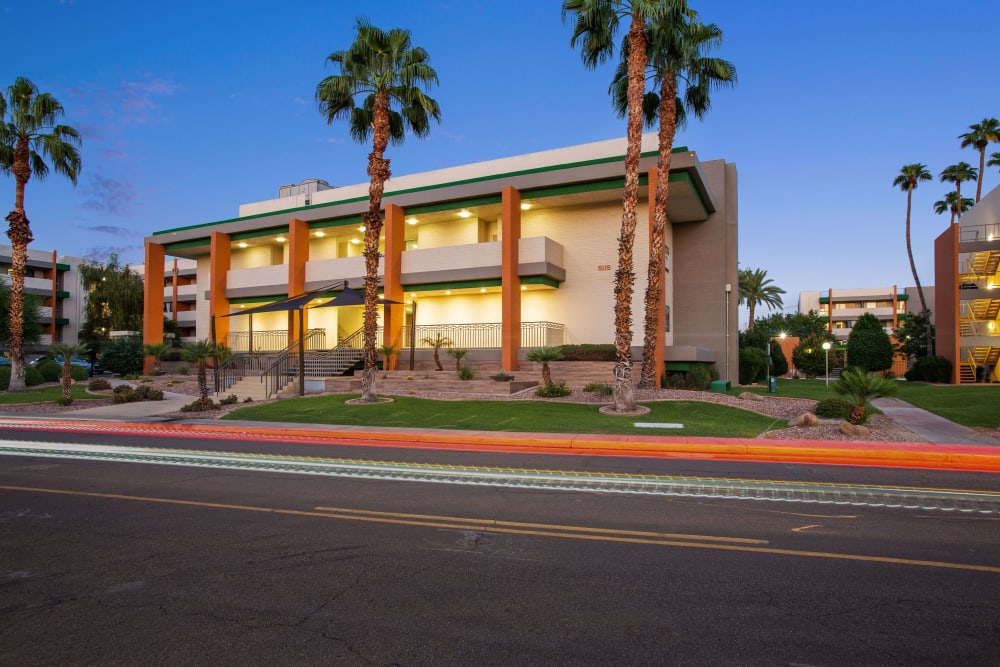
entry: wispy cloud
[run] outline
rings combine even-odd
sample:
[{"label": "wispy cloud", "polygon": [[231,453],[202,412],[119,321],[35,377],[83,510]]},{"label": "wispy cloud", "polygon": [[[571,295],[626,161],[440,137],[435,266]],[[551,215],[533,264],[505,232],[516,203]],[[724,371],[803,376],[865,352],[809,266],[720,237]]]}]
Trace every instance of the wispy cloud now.
[{"label": "wispy cloud", "polygon": [[126,81],[122,83],[118,93],[120,97],[120,109],[122,113],[122,120],[127,123],[142,124],[150,123],[157,119],[152,112],[160,107],[155,99],[162,96],[169,96],[182,89],[182,86],[162,78],[147,74],[144,80],[136,81]]},{"label": "wispy cloud", "polygon": [[103,152],[104,157],[110,160],[120,159],[124,159],[128,158],[129,154],[124,151],[108,149]]},{"label": "wispy cloud", "polygon": [[451,133],[446,130],[442,129],[438,129],[437,133],[457,143],[462,143],[465,139],[465,135]]},{"label": "wispy cloud", "polygon": [[135,232],[127,228],[110,225],[93,225],[91,226],[85,226],[81,228],[90,231],[104,233],[119,236],[126,236]]},{"label": "wispy cloud", "polygon": [[80,205],[85,209],[113,215],[129,216],[133,214],[132,205],[134,198],[134,188],[130,182],[113,178],[105,177],[99,174],[90,175],[89,183],[83,191],[87,199]]},{"label": "wispy cloud", "polygon": [[137,245],[130,246],[95,246],[88,249],[82,254],[83,258],[93,262],[106,263],[112,254],[122,257],[134,254],[137,250],[141,251],[144,247]]}]

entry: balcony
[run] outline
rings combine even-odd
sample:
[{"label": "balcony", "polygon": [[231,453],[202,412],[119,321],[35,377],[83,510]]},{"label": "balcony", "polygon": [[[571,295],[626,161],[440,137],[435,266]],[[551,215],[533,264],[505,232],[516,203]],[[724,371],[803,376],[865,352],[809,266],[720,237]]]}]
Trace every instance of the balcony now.
[{"label": "balcony", "polygon": [[[478,280],[497,280],[501,279],[502,247],[501,241],[406,251],[402,257],[402,282],[407,285]],[[542,275],[561,281],[565,279],[563,248],[560,244],[546,237],[532,237],[519,239],[519,275],[528,276]]]},{"label": "balcony", "polygon": [[244,269],[233,269],[228,271],[225,295],[230,298],[279,294],[286,294],[288,287],[288,267],[284,264]]},{"label": "balcony", "polygon": [[[343,258],[308,261],[306,265],[306,274],[305,278],[306,290],[319,289],[341,280],[348,280],[354,287],[358,287],[362,284],[366,273],[363,255]],[[384,258],[379,259],[379,274],[381,275],[384,269]]]},{"label": "balcony", "polygon": [[193,310],[187,311],[179,311],[175,313],[177,325],[184,327],[196,326],[197,311]]}]

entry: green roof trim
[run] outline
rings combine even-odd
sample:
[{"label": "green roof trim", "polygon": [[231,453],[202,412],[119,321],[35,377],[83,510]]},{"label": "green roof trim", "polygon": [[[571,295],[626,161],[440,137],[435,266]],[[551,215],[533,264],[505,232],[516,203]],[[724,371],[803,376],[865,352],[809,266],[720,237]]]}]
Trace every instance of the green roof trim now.
[{"label": "green roof trim", "polygon": [[202,238],[169,244],[165,244],[164,249],[167,254],[174,250],[181,250],[187,248],[197,247],[209,243],[209,237],[202,237]]},{"label": "green roof trim", "polygon": [[56,293],[56,297],[59,298],[68,298],[70,297],[70,293],[68,291],[62,290],[57,290]]},{"label": "green roof trim", "polygon": [[[521,176],[624,161],[625,155],[593,159],[577,162],[519,170],[413,188],[384,192],[385,198],[418,192],[422,192],[492,180],[508,179]],[[285,214],[307,210],[315,210],[327,207],[367,201],[369,196],[364,196],[307,206],[290,208],[233,218],[157,231],[153,232],[153,236],[241,221],[257,219],[268,216]],[[641,153],[641,157],[654,157],[658,155],[658,150]],[[673,148],[672,153],[687,152],[687,147]]]},{"label": "green roof trim", "polygon": [[909,298],[909,294],[903,293],[897,295],[897,299],[903,301],[908,300]]},{"label": "green roof trim", "polygon": [[501,203],[502,197],[498,195],[469,199],[449,201],[431,205],[411,207],[405,210],[406,215],[418,215],[450,210],[457,208],[464,208]]},{"label": "green roof trim", "polygon": [[360,215],[353,215],[355,216],[350,216],[323,221],[310,223],[309,227],[310,230],[357,225],[364,224],[364,217]]},{"label": "green roof trim", "polygon": [[278,295],[266,295],[251,297],[243,297],[233,298],[229,300],[230,305],[236,305],[256,303],[270,303],[284,300],[289,298],[289,296],[284,294]]},{"label": "green roof trim", "polygon": [[288,225],[245,232],[234,233],[230,235],[230,241],[236,241],[278,235],[288,235]]},{"label": "green roof trim", "polygon": [[434,291],[452,289],[466,289],[488,287],[497,287],[501,286],[501,279],[484,279],[482,280],[458,281],[450,282],[430,283],[415,285],[409,285],[403,286],[404,291],[413,292],[419,292]]},{"label": "green roof trim", "polygon": [[71,269],[70,265],[61,263],[57,263],[56,266],[56,270],[59,272],[66,272],[71,270]]},{"label": "green roof trim", "polygon": [[543,285],[558,289],[560,283],[556,280],[547,276],[539,275],[534,276],[526,276],[521,278],[521,285]]},{"label": "green roof trim", "polygon": [[67,318],[63,317],[57,317],[55,321],[56,324],[64,326],[69,324],[70,322],[71,321]]}]

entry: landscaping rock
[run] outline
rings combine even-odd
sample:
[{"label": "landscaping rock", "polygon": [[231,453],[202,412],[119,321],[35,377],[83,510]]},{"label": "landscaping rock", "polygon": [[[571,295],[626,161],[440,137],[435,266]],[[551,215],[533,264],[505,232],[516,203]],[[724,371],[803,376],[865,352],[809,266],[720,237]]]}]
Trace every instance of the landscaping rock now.
[{"label": "landscaping rock", "polygon": [[870,434],[870,430],[867,426],[851,424],[849,421],[845,421],[840,424],[840,431],[845,435],[853,437],[866,437]]},{"label": "landscaping rock", "polygon": [[819,425],[819,419],[813,412],[806,412],[793,420],[788,424],[792,427],[813,427]]},{"label": "landscaping rock", "polygon": [[763,398],[758,394],[751,392],[741,392],[738,397],[742,400],[757,401],[763,400]]}]

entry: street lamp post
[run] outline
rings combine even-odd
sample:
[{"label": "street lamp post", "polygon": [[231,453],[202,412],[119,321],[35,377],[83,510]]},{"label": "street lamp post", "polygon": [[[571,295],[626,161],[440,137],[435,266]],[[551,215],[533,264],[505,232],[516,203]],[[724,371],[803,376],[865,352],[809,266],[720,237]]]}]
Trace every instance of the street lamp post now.
[{"label": "street lamp post", "polygon": [[829,382],[829,351],[831,347],[831,343],[828,341],[821,344],[825,352],[825,383],[828,388]]}]

